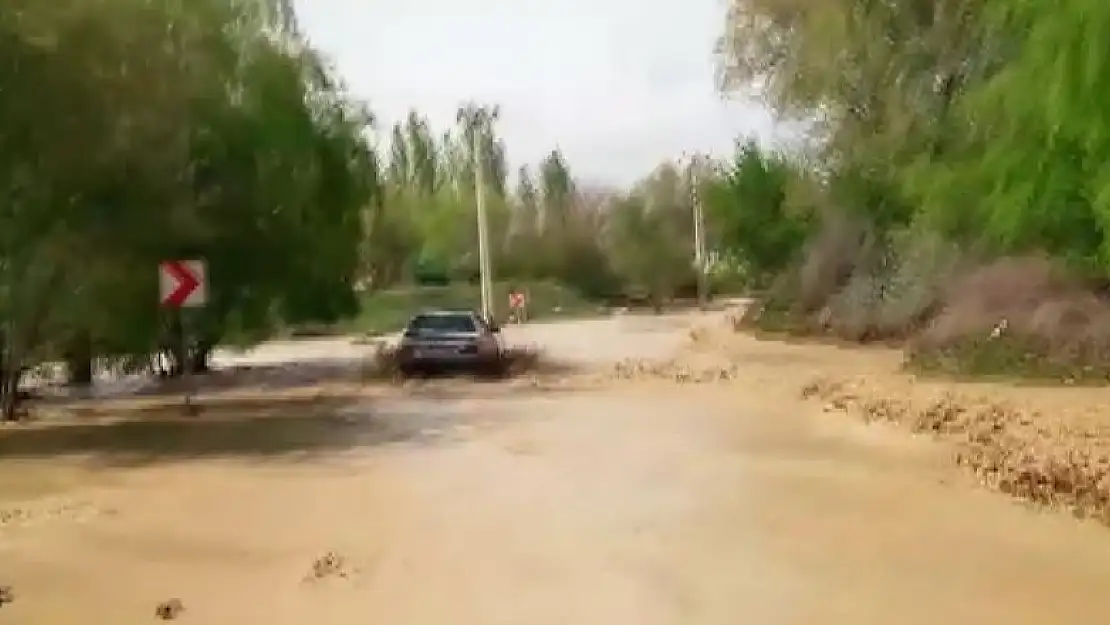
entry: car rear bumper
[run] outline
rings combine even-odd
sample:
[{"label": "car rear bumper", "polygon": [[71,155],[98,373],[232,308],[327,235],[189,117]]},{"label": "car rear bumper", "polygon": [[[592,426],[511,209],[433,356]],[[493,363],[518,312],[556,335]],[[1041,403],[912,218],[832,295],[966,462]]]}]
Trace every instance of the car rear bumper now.
[{"label": "car rear bumper", "polygon": [[415,354],[411,352],[402,353],[399,359],[401,370],[459,370],[459,371],[488,369],[499,364],[501,360],[500,353],[467,353],[445,354]]}]

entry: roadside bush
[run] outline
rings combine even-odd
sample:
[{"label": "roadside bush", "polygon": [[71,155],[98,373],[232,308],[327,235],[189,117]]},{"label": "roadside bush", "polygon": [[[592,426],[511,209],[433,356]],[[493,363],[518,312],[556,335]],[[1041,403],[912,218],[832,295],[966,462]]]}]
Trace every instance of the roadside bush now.
[{"label": "roadside bush", "polygon": [[778,333],[799,334],[822,333],[828,330],[829,301],[851,276],[857,265],[865,239],[866,231],[862,223],[837,211],[829,211],[822,216],[815,236],[807,244],[801,260],[772,279],[768,288],[735,322],[735,327]]},{"label": "roadside bush", "polygon": [[818,232],[808,245],[802,266],[797,269],[797,291],[792,294],[800,311],[805,314],[820,311],[837,291],[841,289],[858,266],[868,241],[868,228],[863,222],[840,211],[830,211],[823,214]]},{"label": "roadside bush", "polygon": [[957,246],[934,234],[910,228],[893,232],[881,241],[869,241],[862,253],[863,258],[843,289],[833,296],[826,314],[828,328],[840,338],[857,341],[890,340],[907,340],[926,325],[939,310],[945,289],[955,274],[961,259]]},{"label": "roadside bush", "polygon": [[891,237],[890,249],[894,251],[893,257],[894,265],[886,282],[875,318],[876,332],[885,337],[907,338],[922,328],[938,311],[944,295],[944,291],[962,265],[962,256],[957,246],[934,233],[915,229],[907,229],[896,233]]},{"label": "roadside bush", "polygon": [[779,276],[758,306],[752,307],[738,325],[768,331],[810,334],[825,334],[850,341],[903,340],[911,336],[936,314],[946,286],[959,266],[961,257],[956,246],[936,235],[914,229],[904,229],[885,235],[878,235],[848,218],[830,218],[810,247],[804,262],[797,269]]},{"label": "roadside bush", "polygon": [[767,291],[744,310],[734,322],[735,329],[751,329],[775,332],[789,332],[801,325],[797,321],[805,316],[797,309],[798,270],[790,270],[776,277]]},{"label": "roadside bush", "polygon": [[860,266],[851,276],[843,288],[834,294],[820,316],[818,323],[822,328],[840,338],[852,341],[867,341],[873,337],[874,319],[882,301],[885,278],[877,267],[866,264]]}]

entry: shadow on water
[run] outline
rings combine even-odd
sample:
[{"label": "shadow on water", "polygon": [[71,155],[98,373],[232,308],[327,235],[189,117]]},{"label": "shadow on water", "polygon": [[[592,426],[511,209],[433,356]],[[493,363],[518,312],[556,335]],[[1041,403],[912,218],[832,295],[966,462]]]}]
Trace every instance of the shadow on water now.
[{"label": "shadow on water", "polygon": [[64,422],[43,422],[0,430],[0,461],[77,455],[107,465],[134,465],[157,462],[207,458],[241,458],[309,460],[318,455],[399,442],[433,442],[447,413],[436,410],[434,404],[426,401],[420,412],[379,410],[372,401],[353,405],[347,400],[316,397],[259,397],[206,402],[199,415],[184,416],[181,405],[150,405],[119,410],[116,418],[109,421],[78,417]]},{"label": "shadow on water", "polygon": [[512,362],[517,368],[505,376],[487,377],[442,373],[410,381],[367,378],[362,361],[340,358],[283,364],[239,365],[197,376],[188,382],[200,395],[201,413],[186,416],[182,403],[185,380],[152,380],[142,388],[118,393],[99,393],[91,397],[45,397],[30,406],[45,413],[56,411],[62,415],[0,430],[0,461],[70,456],[107,465],[127,465],[202,458],[310,459],[324,454],[394,443],[431,443],[449,428],[455,400],[547,391],[541,379],[560,379],[573,369],[562,363],[547,360],[535,349],[518,349]]},{"label": "shadow on water", "polygon": [[[285,363],[241,364],[220,367],[188,379],[145,376],[127,376],[116,379],[98,380],[92,388],[72,388],[60,385],[41,387],[35,392],[39,404],[63,404],[72,401],[145,397],[168,397],[181,394],[188,388],[207,393],[219,393],[246,389],[254,391],[277,391],[306,389],[331,384],[343,385],[399,381],[393,366],[382,362],[390,356],[336,357]],[[579,371],[579,367],[547,357],[540,349],[530,346],[514,346],[506,352],[506,370],[497,375],[480,376],[447,369],[430,373],[427,377],[433,379],[464,379],[474,382],[496,382],[528,375],[556,376],[573,374]]]}]

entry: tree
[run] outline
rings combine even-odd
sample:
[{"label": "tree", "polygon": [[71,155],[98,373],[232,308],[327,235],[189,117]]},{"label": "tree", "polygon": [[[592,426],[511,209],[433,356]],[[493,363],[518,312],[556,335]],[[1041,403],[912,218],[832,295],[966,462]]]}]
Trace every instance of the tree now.
[{"label": "tree", "polygon": [[838,207],[865,217],[881,230],[904,226],[913,220],[917,207],[905,187],[905,171],[922,158],[940,158],[963,124],[956,101],[999,69],[1004,47],[996,33],[984,28],[984,4],[951,0],[932,2],[859,3],[854,0],[833,0],[821,3],[799,3],[780,0],[731,0],[719,48],[722,85],[726,90],[755,94],[785,118],[805,120],[820,136],[822,168],[828,173],[829,196]]},{"label": "tree", "polygon": [[204,257],[211,264],[211,303],[191,321],[201,336],[188,360],[178,339],[177,362],[201,362],[209,346],[220,340],[258,340],[278,324],[337,317],[354,311],[354,282],[362,262],[364,212],[378,194],[376,159],[364,135],[370,116],[347,96],[319,56],[301,39],[286,2],[204,0],[182,4],[118,0],[64,1],[47,5],[19,0],[0,9],[0,39],[7,62],[0,69],[0,191],[2,244],[0,248],[0,350],[3,354],[0,396],[5,418],[13,418],[19,374],[25,366],[68,352],[76,362],[95,352],[113,355],[148,353],[162,343],[164,328],[177,328],[156,311],[156,264],[166,258]]},{"label": "tree", "polygon": [[507,189],[507,166],[505,146],[496,136],[494,127],[500,116],[499,106],[484,106],[470,101],[458,107],[456,118],[459,128],[458,136],[469,157],[465,167],[471,181],[469,188],[473,189],[473,173],[480,162],[483,167],[483,178],[491,193],[498,197],[504,197]]},{"label": "tree", "polygon": [[629,194],[615,203],[607,228],[609,253],[613,268],[631,292],[647,295],[657,311],[684,285],[694,282],[691,190],[678,170],[671,164],[663,164],[650,176],[635,186]]},{"label": "tree", "polygon": [[554,149],[544,158],[539,167],[542,202],[541,222],[540,229],[546,232],[559,233],[567,228],[573,208],[575,190],[573,178],[565,158],[560,150]]},{"label": "tree", "polygon": [[783,155],[765,152],[754,140],[738,144],[732,160],[721,164],[717,176],[710,178],[701,191],[707,220],[715,237],[715,247],[728,256],[741,261],[759,284],[766,284],[767,280],[788,269],[799,256],[811,230],[812,215],[804,208],[790,206],[790,195],[794,186],[805,183],[804,174]]}]

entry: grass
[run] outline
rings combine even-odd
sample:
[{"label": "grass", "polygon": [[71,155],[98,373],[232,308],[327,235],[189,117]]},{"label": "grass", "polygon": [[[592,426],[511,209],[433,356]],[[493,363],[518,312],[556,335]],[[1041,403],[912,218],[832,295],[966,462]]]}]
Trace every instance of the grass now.
[{"label": "grass", "polygon": [[[481,308],[480,286],[462,283],[443,286],[415,286],[394,288],[371,293],[365,297],[360,314],[347,324],[346,331],[370,334],[380,334],[395,331],[403,327],[411,315],[423,309],[436,308]],[[555,318],[593,314],[599,310],[598,305],[585,299],[572,290],[552,282],[536,282],[521,286],[529,296],[528,313],[531,319]],[[510,284],[506,283],[494,283],[493,288],[494,305],[499,317],[503,318],[506,311]]]},{"label": "grass", "polygon": [[1017,337],[1004,337],[997,339],[966,339],[943,346],[922,346],[911,343],[906,348],[905,366],[909,370],[919,373],[965,380],[975,379],[1016,383],[1106,385],[1110,378],[1110,365],[1104,354],[1075,347],[1069,350],[1059,345],[1048,345],[1043,341],[1022,340]]}]

